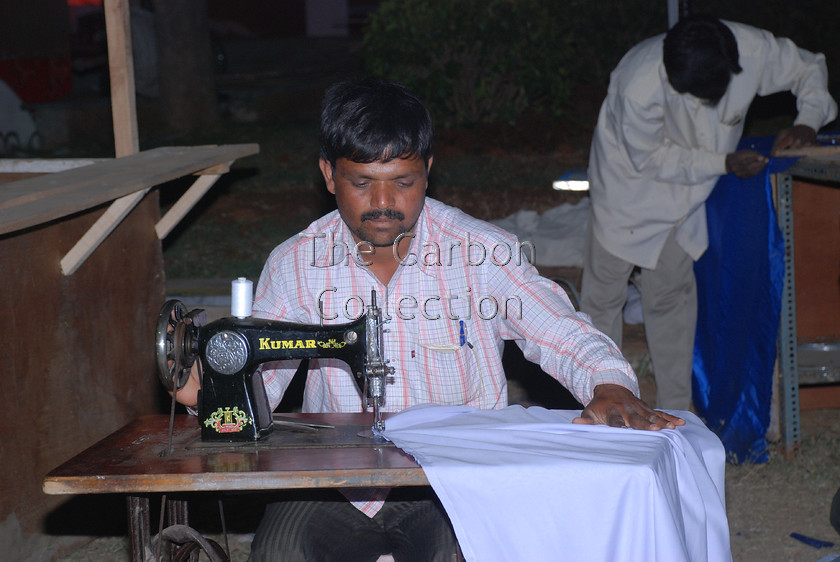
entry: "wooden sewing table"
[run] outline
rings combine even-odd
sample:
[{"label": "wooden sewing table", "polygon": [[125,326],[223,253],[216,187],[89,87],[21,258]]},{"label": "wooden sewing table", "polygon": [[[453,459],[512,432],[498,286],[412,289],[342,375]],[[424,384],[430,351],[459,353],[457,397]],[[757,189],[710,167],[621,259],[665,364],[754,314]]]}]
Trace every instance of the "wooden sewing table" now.
[{"label": "wooden sewing table", "polygon": [[[422,469],[411,457],[389,443],[381,444],[356,434],[371,427],[372,414],[284,414],[283,419],[332,425],[332,428],[303,428],[279,424],[266,439],[257,443],[231,444],[201,442],[199,425],[196,416],[181,415],[175,416],[172,449],[168,452],[169,415],[151,415],[140,417],[48,473],[44,480],[43,491],[51,495],[71,494],[124,493],[128,495],[131,559],[141,561],[150,542],[149,493],[241,491],[316,488],[424,486],[429,484]],[[185,501],[175,501],[169,508],[170,524],[186,524],[187,511]]]}]

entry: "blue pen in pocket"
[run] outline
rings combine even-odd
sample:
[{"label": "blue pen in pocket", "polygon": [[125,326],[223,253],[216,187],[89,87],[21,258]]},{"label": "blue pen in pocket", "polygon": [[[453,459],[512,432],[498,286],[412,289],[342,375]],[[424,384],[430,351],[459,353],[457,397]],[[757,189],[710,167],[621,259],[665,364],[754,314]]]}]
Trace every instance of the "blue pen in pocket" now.
[{"label": "blue pen in pocket", "polygon": [[464,346],[466,343],[465,326],[464,321],[459,321],[460,329],[460,346]]}]

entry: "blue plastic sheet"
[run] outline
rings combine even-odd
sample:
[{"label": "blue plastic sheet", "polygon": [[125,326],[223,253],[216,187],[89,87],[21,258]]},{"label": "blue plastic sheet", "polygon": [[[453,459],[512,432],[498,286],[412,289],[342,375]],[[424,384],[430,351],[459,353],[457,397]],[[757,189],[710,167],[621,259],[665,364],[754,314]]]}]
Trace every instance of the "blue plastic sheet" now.
[{"label": "blue plastic sheet", "polygon": [[[784,269],[784,245],[772,199],[769,175],[786,170],[796,159],[771,159],[765,173],[743,180],[730,174],[721,178],[706,203],[710,247],[695,265],[698,293],[698,321],[694,352],[693,401],[698,414],[723,442],[728,461],[735,464],[745,462],[762,463],[768,460],[766,433],[768,429],[774,365],[776,358]],[[753,149],[769,156],[773,137],[743,138],[738,149]]]}]

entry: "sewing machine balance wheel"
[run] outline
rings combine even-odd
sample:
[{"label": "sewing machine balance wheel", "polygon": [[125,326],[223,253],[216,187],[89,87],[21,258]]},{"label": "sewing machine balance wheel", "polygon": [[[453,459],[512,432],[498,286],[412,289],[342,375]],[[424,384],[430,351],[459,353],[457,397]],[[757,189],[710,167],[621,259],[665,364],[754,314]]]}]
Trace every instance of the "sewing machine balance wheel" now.
[{"label": "sewing machine balance wheel", "polygon": [[179,300],[169,300],[163,306],[160,312],[156,332],[156,344],[155,348],[159,379],[168,390],[179,389],[185,385],[189,378],[191,368],[197,356],[198,334],[198,328],[204,322],[205,316],[204,310],[198,309],[188,312],[186,306]]}]

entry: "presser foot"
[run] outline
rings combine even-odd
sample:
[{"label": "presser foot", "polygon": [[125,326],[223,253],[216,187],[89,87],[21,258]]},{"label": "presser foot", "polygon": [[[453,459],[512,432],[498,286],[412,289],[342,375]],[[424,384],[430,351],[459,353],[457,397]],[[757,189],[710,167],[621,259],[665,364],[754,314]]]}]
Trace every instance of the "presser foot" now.
[{"label": "presser foot", "polygon": [[363,430],[357,433],[357,436],[370,439],[376,443],[390,443],[387,439],[380,434],[374,431],[373,426],[369,429]]}]

